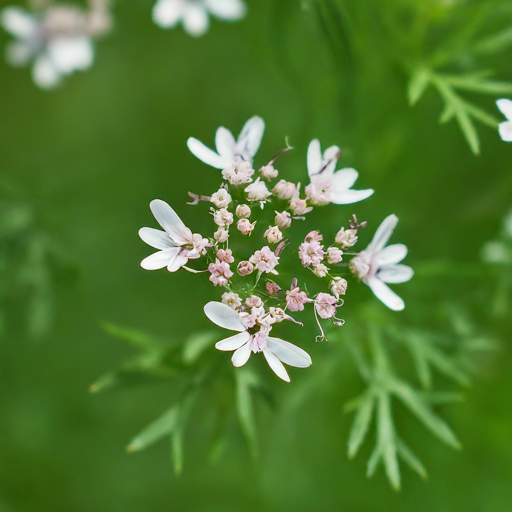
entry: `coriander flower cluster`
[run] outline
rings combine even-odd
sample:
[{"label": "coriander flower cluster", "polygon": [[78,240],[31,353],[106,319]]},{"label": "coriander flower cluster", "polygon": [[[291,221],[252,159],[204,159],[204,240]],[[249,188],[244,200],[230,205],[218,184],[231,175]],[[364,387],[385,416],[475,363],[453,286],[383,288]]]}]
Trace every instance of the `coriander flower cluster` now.
[{"label": "coriander flower cluster", "polygon": [[[336,169],[341,150],[333,145],[322,153],[319,140],[315,139],[309,144],[305,167],[310,180],[302,193],[300,184],[283,178],[275,165],[277,157],[291,149],[287,148],[259,168],[253,164],[265,130],[265,121],[256,116],[248,120],[237,138],[224,127],[217,128],[214,151],[195,138],[189,138],[186,145],[199,160],[219,171],[220,186],[209,195],[189,193],[193,200],[189,204],[201,209],[204,220],[199,235],[186,226],[171,206],[159,199],[152,201],[149,208],[164,231],[146,227],[139,231],[140,238],[159,251],[143,259],[141,266],[148,270],[167,268],[170,273],[182,269],[195,273],[198,279],[207,279],[218,291],[218,300],[207,302],[203,311],[214,324],[236,333],[215,344],[218,350],[232,352],[232,363],[236,368],[246,364],[252,354],[262,353],[273,372],[284,381],[291,380],[284,365],[300,368],[311,366],[311,358],[303,348],[274,336],[274,330],[279,331],[281,322],[291,322],[302,327],[309,319],[316,322],[319,333],[315,341],[326,340],[324,322],[340,327],[346,322],[340,316],[351,278],[368,286],[378,299],[391,309],[397,311],[404,309],[404,301],[387,285],[406,282],[413,277],[413,269],[400,263],[408,252],[404,244],[387,245],[399,218],[390,214],[381,224],[366,249],[359,251],[354,249],[367,222],[359,222],[355,216],[335,233],[323,235],[320,229],[307,232],[301,240],[293,240],[291,227],[300,229],[308,215],[319,221],[316,211],[328,205],[348,205],[364,200],[374,194],[372,189],[357,190],[353,188],[359,174],[352,168]],[[304,274],[310,278],[301,283],[298,276]]]}]

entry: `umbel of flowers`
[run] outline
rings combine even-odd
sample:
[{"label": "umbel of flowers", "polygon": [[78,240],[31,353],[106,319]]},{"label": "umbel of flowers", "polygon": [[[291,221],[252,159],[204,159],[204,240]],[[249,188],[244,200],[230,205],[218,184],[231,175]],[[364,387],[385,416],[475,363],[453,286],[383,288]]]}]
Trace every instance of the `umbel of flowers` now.
[{"label": "umbel of flowers", "polygon": [[[253,353],[261,353],[277,376],[286,381],[290,380],[284,364],[302,369],[311,365],[311,358],[304,349],[272,335],[280,322],[289,321],[301,325],[298,316],[310,314],[316,321],[320,332],[315,341],[326,339],[321,321],[328,321],[337,326],[343,326],[339,313],[346,295],[350,275],[367,285],[386,306],[397,311],[404,309],[404,302],[387,285],[409,281],[413,275],[412,268],[399,263],[407,255],[407,247],[402,244],[386,245],[398,221],[396,215],[390,215],[381,223],[369,245],[359,253],[355,251],[360,229],[367,225],[355,217],[337,232],[325,238],[320,229],[311,231],[300,241],[293,243],[288,232],[292,223],[301,223],[310,212],[327,204],[347,205],[366,199],[374,193],[372,189],[358,190],[352,188],[358,177],[358,172],[351,168],[335,170],[341,150],[333,145],[322,153],[319,140],[310,141],[307,156],[307,169],[310,182],[301,194],[301,185],[281,178],[273,160],[256,170],[253,161],[260,145],[265,127],[263,120],[255,116],[247,121],[237,139],[226,128],[220,127],[215,135],[215,152],[193,137],[188,140],[188,147],[197,158],[220,171],[221,184],[208,196],[189,193],[194,200],[188,204],[210,203],[209,235],[194,233],[184,224],[170,205],[158,199],[151,202],[150,209],[163,230],[144,227],[138,232],[142,240],[158,250],[140,263],[145,270],[166,269],[172,273],[182,268],[199,275],[206,274],[213,286],[219,287],[219,301],[207,302],[203,311],[214,324],[236,333],[216,343],[216,349],[232,352],[232,364],[237,367],[244,365]],[[290,283],[282,281],[279,270],[280,261],[284,253],[294,252],[298,263],[310,270],[312,279],[320,281],[323,291],[313,294],[309,293],[307,284],[292,278]],[[247,252],[249,238],[259,248]]]}]

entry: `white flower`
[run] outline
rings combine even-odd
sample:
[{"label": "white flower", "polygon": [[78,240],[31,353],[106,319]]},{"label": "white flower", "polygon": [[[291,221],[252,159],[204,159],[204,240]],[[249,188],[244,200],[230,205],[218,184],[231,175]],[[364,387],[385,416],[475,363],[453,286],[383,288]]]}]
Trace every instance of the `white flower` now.
[{"label": "white flower", "polygon": [[496,103],[498,108],[507,119],[508,120],[499,124],[499,133],[502,140],[508,142],[512,142],[512,101],[508,99],[499,99]]},{"label": "white flower", "polygon": [[230,131],[223,127],[219,127],[216,132],[215,143],[217,154],[198,140],[192,137],[187,140],[187,145],[190,151],[198,158],[208,165],[218,169],[226,169],[242,161],[252,164],[253,159],[259,148],[265,127],[264,120],[257,116],[254,116],[247,121],[241,131],[237,141],[235,141],[234,137]]},{"label": "white flower", "polygon": [[54,87],[60,83],[63,76],[71,74],[75,71],[88,69],[93,63],[94,53],[91,37],[93,29],[84,13],[78,9],[64,6],[55,6],[48,9],[42,18],[31,15],[23,9],[18,7],[5,7],[0,14],[0,25],[16,39],[7,46],[7,59],[13,66],[23,66],[33,61],[32,73],[34,82],[41,88],[49,89]]},{"label": "white flower", "polygon": [[162,200],[153,200],[150,204],[151,211],[160,225],[165,231],[144,227],[139,230],[139,235],[142,240],[159,251],[144,259],[141,263],[142,268],[150,271],[167,267],[168,271],[173,272],[186,265],[189,259],[196,259],[206,252],[205,248],[210,245],[208,241],[198,234],[192,234],[191,230],[187,228],[171,207]]},{"label": "white flower", "polygon": [[385,283],[402,283],[410,280],[414,273],[411,267],[398,263],[404,259],[408,251],[407,247],[403,244],[395,244],[385,247],[398,221],[397,215],[389,215],[380,225],[368,247],[357,256],[353,258],[350,264],[351,269],[363,282],[369,286],[377,298],[392,310],[399,311],[403,310],[405,306],[403,300],[388,287]]},{"label": "white flower", "polygon": [[352,186],[358,178],[358,172],[352,168],[347,168],[335,171],[339,150],[338,146],[331,146],[322,155],[319,139],[314,139],[309,144],[307,156],[307,164],[308,172],[311,182],[306,188],[307,197],[313,205],[324,205],[329,203],[340,204],[350,204],[361,201],[372,195],[374,191],[372,189],[360,190],[351,190]]},{"label": "white flower", "polygon": [[153,8],[152,16],[154,23],[162,28],[173,28],[181,21],[186,32],[193,37],[198,37],[203,35],[209,29],[209,14],[213,15],[221,19],[228,21],[234,21],[243,18],[246,12],[246,6],[243,0],[158,0]]},{"label": "white flower", "polygon": [[267,188],[265,183],[258,178],[252,184],[245,188],[245,192],[247,192],[247,199],[254,201],[265,201],[272,194]]},{"label": "white flower", "polygon": [[211,196],[211,202],[218,208],[226,208],[230,204],[232,200],[231,196],[225,188],[221,188]]},{"label": "white flower", "polygon": [[212,322],[221,327],[239,333],[217,342],[215,346],[220,351],[233,351],[232,362],[235,367],[241,367],[247,362],[252,352],[262,352],[270,367],[278,377],[285,381],[290,382],[289,376],[282,363],[299,368],[309,367],[312,363],[310,356],[302,349],[286,341],[268,336],[272,326],[260,326],[259,330],[254,332],[257,327],[250,328],[251,334],[245,326],[239,314],[227,305],[217,302],[208,302],[204,308],[205,314]]}]

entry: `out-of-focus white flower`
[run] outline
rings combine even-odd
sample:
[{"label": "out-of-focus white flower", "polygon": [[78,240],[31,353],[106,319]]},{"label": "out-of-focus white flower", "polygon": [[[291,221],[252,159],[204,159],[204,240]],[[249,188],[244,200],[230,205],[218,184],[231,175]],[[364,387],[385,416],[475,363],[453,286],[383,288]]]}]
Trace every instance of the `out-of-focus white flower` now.
[{"label": "out-of-focus white flower", "polygon": [[139,235],[142,240],[152,247],[159,249],[159,251],[145,258],[141,263],[142,268],[150,271],[167,267],[168,271],[173,272],[186,265],[189,259],[196,259],[206,252],[206,248],[209,244],[208,240],[197,234],[192,234],[191,230],[187,228],[171,207],[162,200],[153,200],[150,204],[151,211],[160,225],[165,231],[144,227],[139,230]]},{"label": "out-of-focus white flower", "polygon": [[351,189],[358,177],[358,173],[355,169],[349,168],[342,169],[335,172],[336,164],[338,159],[339,149],[337,146],[331,146],[322,155],[320,143],[318,139],[314,139],[309,143],[307,158],[307,164],[308,172],[311,182],[306,188],[306,195],[312,205],[325,205],[330,203],[339,204],[350,204],[361,201],[372,195],[374,191],[372,189],[360,190],[353,190]]},{"label": "out-of-focus white flower", "polygon": [[350,267],[353,273],[371,288],[376,297],[392,310],[399,311],[405,309],[404,301],[388,287],[386,283],[402,283],[410,280],[414,273],[411,267],[398,263],[404,259],[408,251],[407,247],[403,244],[395,244],[385,247],[398,221],[397,215],[388,215],[380,225],[368,247],[351,260]]},{"label": "out-of-focus white flower", "polygon": [[193,37],[198,37],[204,35],[207,31],[209,27],[209,15],[213,15],[225,21],[235,21],[243,18],[246,13],[246,6],[243,0],[158,0],[153,8],[152,16],[155,24],[166,29],[173,28],[181,21],[186,32]]},{"label": "out-of-focus white flower", "polygon": [[291,382],[283,363],[294,367],[303,368],[309,367],[312,363],[311,358],[304,350],[286,341],[268,336],[272,325],[261,325],[255,323],[249,332],[240,315],[227,305],[217,302],[208,302],[204,308],[205,314],[213,323],[225,329],[237,332],[235,335],[217,342],[215,346],[220,351],[233,351],[232,362],[235,367],[241,367],[249,360],[251,353],[262,352],[270,367],[278,377],[285,381]]},{"label": "out-of-focus white flower", "polygon": [[502,140],[508,142],[512,142],[512,101],[508,99],[499,99],[496,103],[498,108],[507,119],[508,120],[499,124],[499,133]]},{"label": "out-of-focus white flower", "polygon": [[265,128],[265,124],[262,118],[255,116],[247,121],[241,131],[237,141],[230,131],[223,127],[219,127],[216,132],[215,143],[217,153],[210,149],[197,139],[190,137],[187,141],[187,145],[189,149],[195,156],[208,165],[218,169],[227,169],[231,166],[244,161],[252,164],[253,159],[259,148]]},{"label": "out-of-focus white flower", "polygon": [[96,10],[86,13],[77,8],[68,6],[54,5],[46,9],[42,15],[33,15],[19,7],[6,7],[0,13],[0,25],[16,39],[8,45],[6,53],[7,59],[13,66],[24,66],[33,61],[32,75],[35,83],[41,88],[48,89],[55,87],[61,82],[62,77],[77,71],[88,69],[92,65],[94,58],[94,51],[91,38],[106,32],[110,27],[110,19],[106,11]]}]

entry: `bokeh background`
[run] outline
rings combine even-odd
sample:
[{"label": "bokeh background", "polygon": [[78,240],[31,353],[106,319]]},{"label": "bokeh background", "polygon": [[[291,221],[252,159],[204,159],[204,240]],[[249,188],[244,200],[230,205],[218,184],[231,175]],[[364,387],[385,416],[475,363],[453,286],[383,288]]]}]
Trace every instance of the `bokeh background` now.
[{"label": "bokeh background", "polygon": [[[349,511],[504,512],[512,501],[512,440],[510,319],[491,315],[493,291],[504,274],[487,272],[479,263],[480,246],[499,232],[501,218],[512,205],[511,147],[500,140],[496,130],[481,126],[482,155],[473,155],[456,124],[438,125],[442,102],[431,89],[414,109],[406,102],[407,72],[387,53],[389,32],[381,31],[380,2],[365,2],[359,9],[358,32],[347,31],[347,44],[334,43],[310,3],[288,0],[250,0],[248,17],[235,25],[214,21],[207,36],[195,40],[179,29],[165,32],[151,23],[149,0],[117,1],[114,32],[98,44],[94,69],[73,76],[57,91],[45,92],[34,87],[28,72],[0,64],[0,180],[3,209],[17,204],[16,220],[29,226],[17,246],[2,249],[2,292],[3,328],[0,344],[0,510],[10,512],[275,511],[345,510]],[[308,397],[294,416],[262,406],[258,417],[262,458],[254,462],[239,430],[233,426],[225,453],[213,463],[207,456],[211,418],[194,411],[187,434],[184,474],[175,477],[166,441],[138,454],[127,454],[124,449],[132,436],[169,407],[173,381],[121,389],[98,395],[87,393],[90,384],[134,352],[105,333],[100,324],[105,320],[175,339],[212,327],[202,313],[202,304],[217,297],[205,279],[186,273],[144,272],[138,262],[150,252],[136,234],[141,225],[155,226],[148,205],[156,197],[171,203],[194,230],[201,230],[205,212],[186,205],[188,191],[210,193],[218,187],[218,172],[195,159],[187,150],[186,139],[192,135],[212,146],[215,129],[222,124],[236,133],[250,116],[258,114],[268,126],[256,162],[263,166],[288,139],[296,150],[282,157],[278,166],[284,178],[306,183],[305,155],[308,142],[317,136],[325,147],[336,143],[343,148],[341,163],[359,169],[358,188],[375,188],[374,197],[353,208],[328,208],[315,218],[334,232],[354,213],[369,222],[371,232],[387,214],[396,213],[401,220],[393,239],[409,245],[408,263],[419,271],[412,282],[399,287],[407,305],[406,321],[442,328],[438,306],[446,300],[469,311],[470,320],[500,341],[499,353],[477,357],[477,371],[462,403],[440,409],[465,446],[459,453],[440,444],[403,411],[397,409],[397,421],[430,473],[426,483],[404,467],[402,492],[392,491],[381,469],[371,481],[364,476],[370,447],[354,461],[347,460],[346,443],[351,419],[341,407],[362,388],[350,359]],[[494,69],[501,80],[512,80],[509,58],[489,56],[479,65]],[[463,16],[441,1],[419,3],[452,17]],[[498,117],[493,96],[473,96],[478,104]],[[354,289],[354,301],[375,302],[368,289]],[[292,390],[280,385],[278,403],[285,406]],[[312,355],[333,349],[326,344],[312,347]],[[295,372],[291,387],[303,376]],[[1,33],[1,48],[10,38]],[[503,28],[503,20],[495,18],[492,23]],[[22,279],[12,281],[21,266]],[[450,269],[471,269],[456,275]],[[483,1],[460,4],[497,4]],[[404,31],[413,29],[403,20]]]}]

